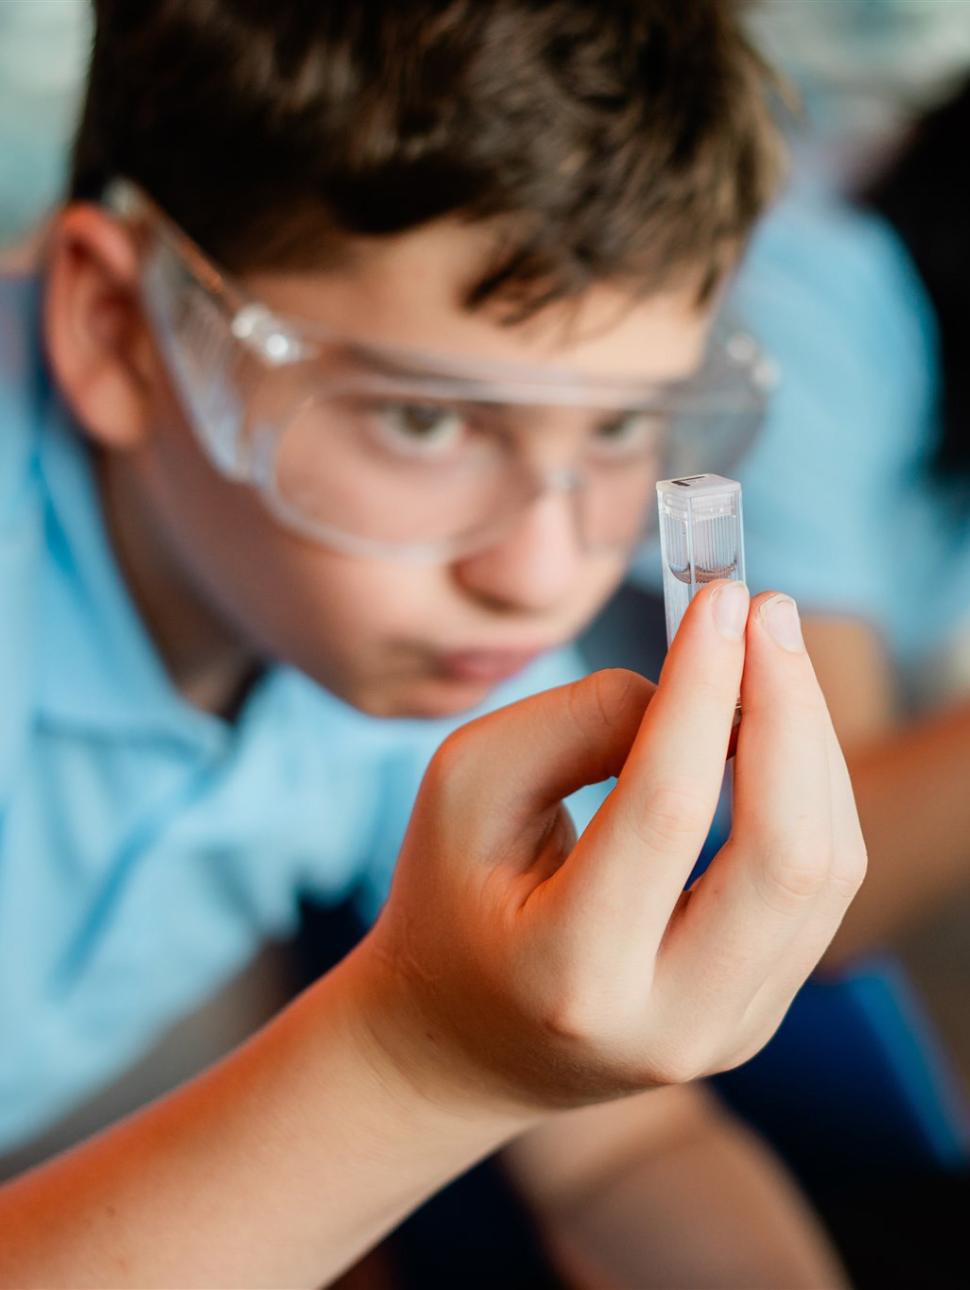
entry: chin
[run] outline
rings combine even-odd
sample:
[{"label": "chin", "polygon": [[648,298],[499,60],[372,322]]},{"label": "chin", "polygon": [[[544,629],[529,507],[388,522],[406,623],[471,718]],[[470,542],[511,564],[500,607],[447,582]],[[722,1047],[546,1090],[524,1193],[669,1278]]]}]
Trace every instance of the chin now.
[{"label": "chin", "polygon": [[371,689],[352,694],[338,696],[369,716],[393,718],[445,719],[469,713],[484,702],[496,686],[480,682],[462,682],[438,679],[403,683],[394,690]]}]

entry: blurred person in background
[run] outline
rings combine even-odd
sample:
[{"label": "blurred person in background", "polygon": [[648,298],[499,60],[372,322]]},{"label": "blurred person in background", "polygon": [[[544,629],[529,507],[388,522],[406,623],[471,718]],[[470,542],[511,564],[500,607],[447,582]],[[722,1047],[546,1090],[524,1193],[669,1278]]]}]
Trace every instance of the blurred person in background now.
[{"label": "blurred person in background", "polygon": [[[872,859],[868,882],[831,948],[826,967],[767,1052],[735,1077],[716,1081],[734,1105],[770,1135],[852,1247],[851,1269],[867,1284],[965,1284],[967,1263],[953,1197],[962,1194],[968,1149],[965,1090],[970,1076],[970,1017],[965,1002],[970,975],[970,793],[970,499],[967,486],[967,404],[970,199],[962,161],[970,139],[966,85],[955,76],[968,63],[970,5],[870,6],[836,5],[769,5],[755,14],[779,59],[807,90],[809,115],[795,141],[798,163],[789,193],[756,234],[732,301],[779,364],[781,378],[764,432],[742,468],[749,577],[755,587],[783,580],[806,607],[806,638],[848,752]],[[918,1008],[923,997],[946,1045],[942,1047]],[[639,570],[656,587],[649,552]],[[903,973],[888,949],[902,953]],[[869,1128],[858,1136],[860,1110]]]},{"label": "blurred person in background", "polygon": [[784,574],[808,605],[806,639],[848,753],[873,860],[871,879],[829,951],[829,962],[841,962],[884,942],[970,887],[970,297],[970,190],[961,158],[970,139],[970,83],[920,124],[856,209],[799,196],[774,214],[760,231],[738,290],[746,314],[769,341],[783,374],[767,430],[743,469],[751,572],[756,584]]},{"label": "blurred person in background", "polygon": [[965,0],[765,0],[751,7],[749,22],[754,37],[770,59],[784,71],[800,92],[804,109],[802,125],[794,132],[799,170],[836,187],[849,187],[878,167],[913,121],[950,96],[970,62],[970,10]]},{"label": "blurred person in background", "polygon": [[[865,1285],[910,1285],[925,1275],[936,1285],[965,1285],[967,1261],[959,1215],[967,1200],[966,1090],[970,1075],[970,640],[970,192],[963,160],[970,140],[970,82],[898,140],[880,172],[849,204],[813,179],[797,184],[758,232],[735,292],[735,303],[778,362],[781,376],[765,431],[739,472],[744,487],[748,577],[755,587],[780,581],[794,589],[805,609],[805,637],[847,755],[870,855],[869,879],[829,949],[801,1038],[780,1050],[773,1083],[788,1082],[777,1115],[790,1121],[814,1083],[832,1087],[822,1115],[851,1123],[858,1102],[878,1106],[884,1094],[878,1065],[847,1061],[852,1032],[828,1044],[826,1015],[842,986],[863,996],[886,966],[889,986],[876,1005],[885,1020],[899,974],[881,951],[897,950],[947,1046],[939,1049],[900,977],[902,1026],[889,1057],[928,1139],[925,1148],[913,1149],[901,1126],[888,1118],[860,1154],[848,1133],[835,1134],[827,1158],[791,1135],[790,1144],[813,1163],[824,1209],[859,1257],[849,1263]],[[913,1065],[939,1078],[934,1110]]]},{"label": "blurred person in background", "polygon": [[90,9],[87,0],[5,0],[0,6],[0,266],[11,268],[27,264],[38,243],[38,226],[60,197],[64,186],[66,161],[82,88],[87,49],[90,37]]},{"label": "blurred person in background", "polygon": [[[959,886],[970,871],[970,820],[949,788],[970,777],[970,742],[954,732],[952,743],[932,740],[930,714],[950,730],[970,697],[970,194],[964,158],[970,143],[970,4],[918,0],[834,0],[821,6],[770,0],[752,9],[752,31],[805,94],[806,112],[793,134],[798,158],[788,193],[755,235],[731,300],[779,364],[781,377],[764,430],[742,466],[749,570],[756,586],[788,578],[812,610],[806,630],[814,660],[866,800],[884,780],[883,805],[922,803],[924,810],[904,828],[875,805],[869,814],[888,855],[919,855],[920,862],[887,861],[885,884],[872,875],[829,953],[832,964],[879,944]],[[914,741],[906,767],[887,756],[903,726]],[[930,743],[941,750],[939,766],[921,759]],[[916,740],[916,718],[926,733],[927,744]],[[638,567],[651,579],[649,556]]]}]

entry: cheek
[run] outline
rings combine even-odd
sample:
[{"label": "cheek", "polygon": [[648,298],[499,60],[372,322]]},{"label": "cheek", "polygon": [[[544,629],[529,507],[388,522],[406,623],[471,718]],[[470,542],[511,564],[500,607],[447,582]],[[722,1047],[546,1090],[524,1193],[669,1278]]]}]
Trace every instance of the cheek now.
[{"label": "cheek", "polygon": [[593,617],[614,592],[622,581],[629,567],[629,558],[612,554],[591,557],[586,561],[571,591],[569,598],[570,608],[576,631],[581,630],[585,623]]},{"label": "cheek", "polygon": [[[259,516],[234,526],[230,515],[212,563],[221,575],[221,599],[228,613],[262,651],[285,659],[327,684],[337,677],[373,670],[394,639],[413,637],[425,598],[422,587],[404,571],[358,562],[290,535],[269,517]],[[226,535],[245,531],[250,541],[225,544]]]},{"label": "cheek", "polygon": [[[352,688],[373,676],[409,675],[419,663],[412,650],[415,644],[464,638],[470,618],[480,615],[482,607],[467,601],[449,567],[361,560],[339,554],[295,536],[275,521],[253,490],[224,480],[211,466],[174,404],[164,408],[164,422],[149,442],[142,473],[152,509],[164,530],[165,543],[202,599],[215,608],[236,634],[261,653],[287,660],[353,701]],[[549,628],[557,640],[571,635],[583,627],[622,578],[626,563],[614,556],[585,560]]]},{"label": "cheek", "polygon": [[285,658],[318,674],[323,659],[346,666],[370,658],[387,638],[411,636],[439,598],[444,575],[437,569],[355,560],[300,538],[279,524],[252,489],[225,481],[208,462],[183,419],[171,408],[165,427],[156,432],[141,471],[152,509],[165,530],[166,544],[195,588],[246,639],[262,652]]},{"label": "cheek", "polygon": [[324,549],[302,549],[289,557],[284,583],[293,604],[300,603],[298,622],[302,621],[304,631],[312,628],[316,636],[327,636],[341,653],[371,655],[377,649],[412,640],[422,634],[422,626],[432,619],[436,598],[436,582],[440,593],[441,575],[422,568],[352,559]]}]

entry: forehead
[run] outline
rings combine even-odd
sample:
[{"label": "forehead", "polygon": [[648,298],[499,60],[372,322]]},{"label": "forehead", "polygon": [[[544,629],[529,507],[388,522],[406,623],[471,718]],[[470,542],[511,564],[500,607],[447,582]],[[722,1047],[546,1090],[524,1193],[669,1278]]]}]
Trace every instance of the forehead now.
[{"label": "forehead", "polygon": [[245,278],[248,288],[278,312],[322,324],[361,341],[464,357],[569,368],[584,376],[668,380],[686,375],[697,365],[710,322],[710,309],[697,307],[695,283],[641,300],[610,284],[596,284],[575,301],[554,303],[522,322],[507,323],[508,302],[497,299],[471,311],[465,303],[466,294],[496,250],[496,233],[484,226],[444,221],[385,239],[354,239],[340,267],[320,271],[258,273]]}]

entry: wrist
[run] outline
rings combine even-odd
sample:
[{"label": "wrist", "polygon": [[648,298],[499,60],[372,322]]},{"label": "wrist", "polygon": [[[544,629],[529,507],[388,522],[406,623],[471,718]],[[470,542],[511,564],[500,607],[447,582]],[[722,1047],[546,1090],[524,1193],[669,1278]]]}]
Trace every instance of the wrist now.
[{"label": "wrist", "polygon": [[368,937],[316,987],[326,989],[339,1015],[327,1024],[339,1023],[361,1079],[370,1082],[380,1098],[393,1104],[400,1123],[420,1124],[432,1142],[439,1134],[452,1145],[474,1151],[476,1158],[489,1153],[545,1118],[542,1110],[520,1103],[497,1089],[487,1069],[478,1066],[450,1040],[444,1024],[428,1015],[408,987],[407,977],[377,951],[372,938]]},{"label": "wrist", "polygon": [[431,1117],[466,1129],[469,1135],[488,1137],[492,1150],[545,1118],[544,1110],[518,1100],[500,1084],[484,1063],[479,1065],[449,1033],[445,1022],[429,1013],[399,966],[389,961],[369,935],[339,967],[344,976],[340,993],[346,1005],[346,1022],[362,1062],[389,1094],[412,1107],[415,1115]]}]

